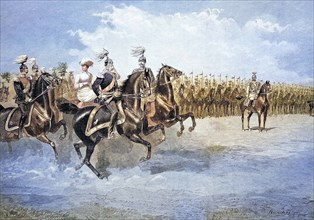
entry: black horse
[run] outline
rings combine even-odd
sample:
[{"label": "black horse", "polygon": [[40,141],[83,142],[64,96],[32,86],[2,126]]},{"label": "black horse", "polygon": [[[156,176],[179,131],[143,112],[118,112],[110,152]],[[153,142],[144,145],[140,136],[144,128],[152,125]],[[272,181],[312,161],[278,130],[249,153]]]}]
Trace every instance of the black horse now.
[{"label": "black horse", "polygon": [[[125,117],[125,121],[117,124],[117,130],[120,135],[123,135],[133,142],[142,144],[147,147],[148,151],[146,158],[141,158],[141,162],[151,158],[151,143],[143,139],[139,135],[142,131],[145,136],[157,130],[161,129],[164,134],[164,126],[161,124],[148,128],[148,124],[144,112],[141,106],[143,106],[142,100],[143,94],[149,90],[151,81],[148,74],[142,71],[132,73],[124,83],[121,89],[122,93],[122,99],[121,97],[122,106]],[[106,125],[110,120],[110,111],[107,107],[107,105],[103,105],[100,107],[90,106],[79,109],[74,105],[69,105],[69,103],[60,103],[59,106],[60,110],[67,113],[75,114],[73,120],[73,127],[76,134],[82,142],[82,144],[74,144],[75,149],[80,159],[83,158],[79,148],[85,145],[86,147],[86,154],[84,159],[77,169],[79,169],[85,164],[95,173],[97,177],[101,179],[108,176],[105,174],[101,174],[90,162],[95,147],[103,138],[108,136],[108,126]],[[95,108],[100,108],[95,114],[93,122],[93,126],[99,126],[101,127],[89,135],[86,129],[89,123],[89,118],[91,113],[93,114]]]}]

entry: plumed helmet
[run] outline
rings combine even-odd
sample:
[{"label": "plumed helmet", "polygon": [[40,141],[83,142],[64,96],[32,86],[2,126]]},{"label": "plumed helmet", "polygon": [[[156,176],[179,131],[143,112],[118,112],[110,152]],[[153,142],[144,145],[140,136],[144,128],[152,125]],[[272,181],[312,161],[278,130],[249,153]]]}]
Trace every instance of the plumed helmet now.
[{"label": "plumed helmet", "polygon": [[26,65],[23,63],[21,64],[19,69],[21,70],[19,71],[22,71],[26,69],[28,69],[27,65]]},{"label": "plumed helmet", "polygon": [[257,75],[256,77],[257,72],[252,72],[252,80],[256,80],[257,79]]},{"label": "plumed helmet", "polygon": [[111,58],[107,58],[104,63],[106,67],[109,63],[112,64],[113,64],[113,60]]},{"label": "plumed helmet", "polygon": [[17,57],[15,61],[17,64],[23,64],[27,61],[28,57],[27,55],[21,55]]},{"label": "plumed helmet", "polygon": [[143,55],[141,55],[138,60],[138,62],[145,62],[146,64],[146,57]]},{"label": "plumed helmet", "polygon": [[109,51],[104,48],[103,49],[103,50],[97,54],[97,57],[99,60],[100,61],[106,57],[109,53]]},{"label": "plumed helmet", "polygon": [[131,52],[132,56],[137,57],[139,57],[138,62],[146,62],[146,57],[144,56],[145,50],[145,48],[141,46],[137,46],[139,47],[134,47]]}]

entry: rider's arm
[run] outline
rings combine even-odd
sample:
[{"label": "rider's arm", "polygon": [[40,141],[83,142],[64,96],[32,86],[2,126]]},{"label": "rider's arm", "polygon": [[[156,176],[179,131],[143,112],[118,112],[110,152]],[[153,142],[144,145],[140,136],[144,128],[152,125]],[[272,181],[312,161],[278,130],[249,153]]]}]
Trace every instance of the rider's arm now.
[{"label": "rider's arm", "polygon": [[92,85],[92,88],[94,92],[98,97],[99,95],[100,85],[103,79],[104,78],[100,78],[98,76]]}]

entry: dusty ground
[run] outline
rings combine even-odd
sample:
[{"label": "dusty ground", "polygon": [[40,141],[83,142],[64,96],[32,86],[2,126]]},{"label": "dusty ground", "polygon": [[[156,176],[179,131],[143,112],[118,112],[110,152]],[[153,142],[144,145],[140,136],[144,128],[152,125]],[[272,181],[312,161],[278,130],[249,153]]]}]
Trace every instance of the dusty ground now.
[{"label": "dusty ground", "polygon": [[[32,140],[27,140],[12,144],[13,153],[9,154],[7,145],[0,142],[1,152],[0,158],[1,174],[0,215],[2,219],[30,219],[314,219],[313,175],[314,163],[313,117],[305,115],[270,116],[267,122],[268,131],[261,133],[256,130],[245,132],[241,131],[240,117],[218,118],[209,118],[198,120],[196,129],[191,133],[186,130],[191,123],[187,120],[185,133],[179,139],[176,135],[177,126],[167,130],[167,141],[153,147],[153,155],[150,161],[139,163],[138,159],[146,154],[146,149],[140,145],[134,145],[121,138],[101,143],[97,148],[92,161],[101,171],[108,170],[111,174],[107,180],[99,180],[86,166],[78,171],[73,170],[79,161],[69,141],[57,141],[61,159],[55,163],[51,148]],[[146,138],[156,144],[160,136],[156,133]],[[252,127],[256,127],[257,119],[253,116]],[[60,133],[51,138],[56,138]]]}]

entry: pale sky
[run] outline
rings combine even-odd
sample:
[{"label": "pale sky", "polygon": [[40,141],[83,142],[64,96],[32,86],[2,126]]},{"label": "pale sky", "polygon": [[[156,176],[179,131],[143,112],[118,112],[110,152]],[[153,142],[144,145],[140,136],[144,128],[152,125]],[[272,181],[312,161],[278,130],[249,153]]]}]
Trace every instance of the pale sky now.
[{"label": "pale sky", "polygon": [[126,78],[134,68],[138,68],[137,58],[131,56],[131,48],[137,46],[142,46],[146,48],[147,66],[152,68],[155,76],[162,63],[170,65],[187,73],[191,72],[209,74],[235,76],[250,78],[252,71],[257,72],[258,79],[276,82],[297,83],[313,85],[313,1],[172,1],[1,1],[1,71],[18,72],[19,66],[13,62],[18,55],[25,54],[31,57],[35,57],[39,66],[47,68],[56,67],[59,62],[67,62],[71,70],[80,71],[79,61],[84,57],[89,57],[96,63],[89,70],[95,75],[103,68],[103,62],[97,62],[96,53],[105,48],[109,51],[109,57],[113,59],[115,67],[122,77]]}]

